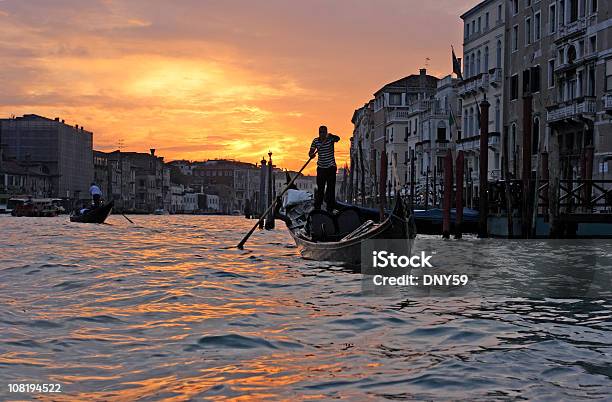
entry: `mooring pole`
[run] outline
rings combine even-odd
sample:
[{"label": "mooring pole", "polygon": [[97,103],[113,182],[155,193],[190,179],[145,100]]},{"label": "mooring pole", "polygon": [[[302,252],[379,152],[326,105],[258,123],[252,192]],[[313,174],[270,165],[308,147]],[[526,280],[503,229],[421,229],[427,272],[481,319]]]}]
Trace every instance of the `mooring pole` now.
[{"label": "mooring pole", "polygon": [[426,173],[425,195],[425,210],[428,210],[429,204],[429,178],[430,170],[428,166]]},{"label": "mooring pole", "polygon": [[490,104],[485,98],[480,104],[480,139],[479,172],[479,237],[484,238],[488,236],[487,220],[488,218],[488,163],[489,111]]},{"label": "mooring pole", "polygon": [[529,238],[531,226],[531,215],[530,213],[532,205],[532,180],[531,182],[532,160],[532,95],[529,93],[523,97],[523,134],[522,173],[523,194],[522,205],[521,218],[522,238]]},{"label": "mooring pole", "polygon": [[458,153],[456,160],[456,175],[455,173],[456,181],[456,209],[455,232],[455,239],[462,239],[462,233],[463,205],[463,198],[464,158],[464,151],[460,150]]},{"label": "mooring pole", "polygon": [[415,168],[415,153],[414,149],[411,149],[410,153],[411,165],[410,197],[410,204],[411,212],[415,211],[414,210],[415,190],[415,181],[416,177]]},{"label": "mooring pole", "polygon": [[[271,157],[273,152],[269,152],[268,172],[267,181],[267,203],[268,207],[272,205],[273,199],[273,177],[272,179],[273,171],[273,165]],[[272,208],[269,212],[266,218],[265,225],[265,229],[269,230],[274,229],[275,224],[274,221],[274,216],[275,212]]]},{"label": "mooring pole", "polygon": [[442,235],[444,239],[450,239],[450,220],[452,189],[453,186],[452,181],[452,154],[449,149],[445,157],[444,172],[444,184],[443,207],[443,231]]},{"label": "mooring pole", "polygon": [[[261,161],[260,176],[260,189],[259,200],[258,217],[261,218],[267,208],[266,203],[266,188],[267,166],[267,161],[263,157]],[[264,225],[264,220],[262,219],[259,223],[259,228],[262,229]]]},{"label": "mooring pole", "polygon": [[513,235],[513,210],[511,194],[511,182],[509,170],[509,155],[510,153],[508,148],[509,144],[508,137],[508,126],[504,126],[503,147],[502,151],[503,153],[502,159],[504,176],[506,209],[507,217],[507,237],[512,239]]}]

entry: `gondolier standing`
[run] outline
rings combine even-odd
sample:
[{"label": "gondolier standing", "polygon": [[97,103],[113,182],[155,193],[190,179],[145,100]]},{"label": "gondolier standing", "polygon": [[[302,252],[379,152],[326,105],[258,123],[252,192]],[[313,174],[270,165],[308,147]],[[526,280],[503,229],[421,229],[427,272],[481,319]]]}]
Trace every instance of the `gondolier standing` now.
[{"label": "gondolier standing", "polygon": [[89,192],[93,199],[93,202],[95,207],[99,207],[100,205],[101,200],[102,192],[95,182],[92,182],[90,187]]},{"label": "gondolier standing", "polygon": [[335,206],[335,198],[336,166],[334,151],[334,144],[340,140],[340,137],[330,133],[329,134],[326,126],[319,126],[319,136],[313,140],[310,148],[309,155],[312,158],[318,149],[317,174],[317,190],[315,196],[315,209],[321,209],[323,198],[325,198],[327,211],[332,211]]}]

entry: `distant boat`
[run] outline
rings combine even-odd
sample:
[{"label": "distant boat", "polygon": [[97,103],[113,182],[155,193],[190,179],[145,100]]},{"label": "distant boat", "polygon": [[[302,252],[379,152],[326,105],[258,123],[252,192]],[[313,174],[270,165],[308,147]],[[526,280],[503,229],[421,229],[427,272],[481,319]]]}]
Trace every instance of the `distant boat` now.
[{"label": "distant boat", "polygon": [[88,209],[75,211],[70,217],[70,222],[91,223],[95,223],[100,224],[104,223],[107,218],[110,214],[114,205],[114,201],[112,200],[105,204],[98,207],[93,207]]},{"label": "distant boat", "polygon": [[[443,210],[438,208],[432,208],[428,209],[414,209],[414,217],[417,228],[419,234],[441,235],[443,231]],[[463,208],[463,217],[461,227],[462,233],[478,233],[479,216],[479,212],[469,208]],[[452,208],[450,212],[450,217],[451,231],[455,232],[456,213],[456,209]]]},{"label": "distant boat", "polygon": [[154,215],[169,215],[169,212],[162,208],[161,208],[154,210]]},{"label": "distant boat", "polygon": [[11,211],[11,215],[19,217],[56,217],[65,210],[58,204],[62,199],[46,198],[37,199],[28,197],[29,198],[13,198],[9,200],[9,204],[15,205]]},{"label": "distant boat", "polygon": [[355,265],[360,263],[362,242],[373,239],[411,239],[416,237],[416,229],[413,222],[408,215],[402,201],[398,199],[392,212],[388,212],[381,222],[378,210],[341,204],[339,213],[334,215],[323,211],[311,211],[308,215],[308,222],[310,222],[310,230],[305,230],[305,226],[298,222],[285,218],[285,222],[302,256],[307,259],[325,261],[342,262]]}]

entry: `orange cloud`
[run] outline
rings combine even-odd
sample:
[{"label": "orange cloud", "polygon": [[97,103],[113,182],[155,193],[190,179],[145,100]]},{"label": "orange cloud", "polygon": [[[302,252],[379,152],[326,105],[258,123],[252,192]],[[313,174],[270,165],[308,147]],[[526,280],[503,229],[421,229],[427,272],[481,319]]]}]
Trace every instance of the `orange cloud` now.
[{"label": "orange cloud", "polygon": [[374,2],[355,0],[288,2],[277,0],[254,3],[245,1],[205,3],[194,0],[171,2],[150,0],[82,2],[75,0],[60,0],[53,5],[24,1],[4,1],[0,28],[0,86],[0,115],[32,113],[63,118],[93,131],[95,148],[108,150],[115,149],[121,138],[126,150],[145,151],[153,147],[168,159],[180,158],[195,159],[226,157],[255,162],[272,149],[276,163],[291,168],[299,168],[306,158],[308,147],[320,124],[325,124],[343,139],[337,150],[338,164],[345,164],[351,130],[352,111],[368,100],[373,92],[385,83],[417,71],[427,56],[431,59],[430,73],[441,75],[449,73],[449,45],[461,43],[461,26],[458,15],[470,4],[448,0],[431,3],[397,0]]}]

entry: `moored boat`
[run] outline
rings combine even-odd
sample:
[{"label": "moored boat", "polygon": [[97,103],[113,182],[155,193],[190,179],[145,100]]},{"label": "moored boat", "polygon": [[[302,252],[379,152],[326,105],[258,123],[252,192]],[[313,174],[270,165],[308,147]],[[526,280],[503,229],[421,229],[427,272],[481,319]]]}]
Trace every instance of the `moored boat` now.
[{"label": "moored boat", "polygon": [[70,219],[71,222],[89,223],[97,223],[99,224],[104,223],[107,218],[110,214],[114,205],[114,201],[111,201],[98,207],[93,207],[86,209],[76,211],[71,214]]}]

